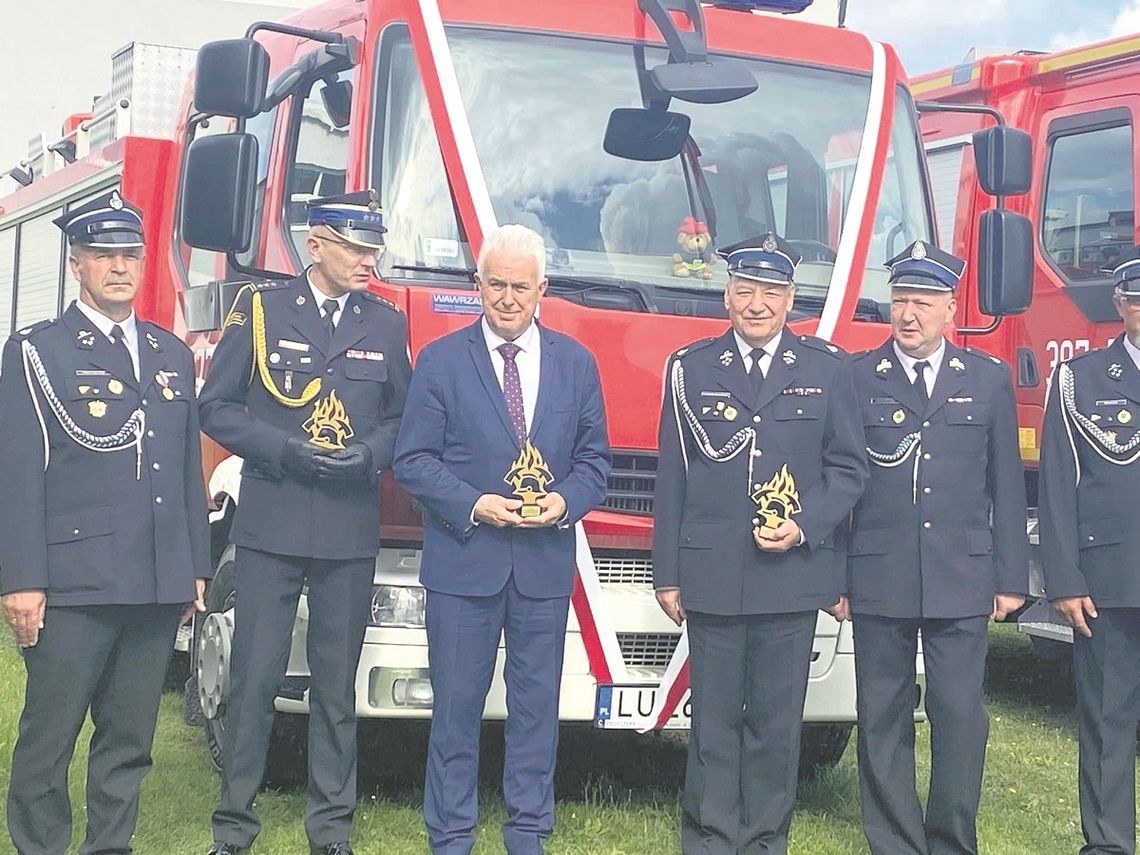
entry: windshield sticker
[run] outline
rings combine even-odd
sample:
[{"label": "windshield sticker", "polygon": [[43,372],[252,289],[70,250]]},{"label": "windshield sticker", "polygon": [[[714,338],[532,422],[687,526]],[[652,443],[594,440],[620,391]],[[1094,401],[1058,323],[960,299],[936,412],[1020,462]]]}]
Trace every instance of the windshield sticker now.
[{"label": "windshield sticker", "polygon": [[423,241],[423,251],[425,255],[435,257],[455,258],[459,256],[459,245],[458,241],[452,239],[432,238],[425,238]]},{"label": "windshield sticker", "polygon": [[432,312],[477,315],[482,314],[482,301],[478,295],[466,294],[432,293]]}]

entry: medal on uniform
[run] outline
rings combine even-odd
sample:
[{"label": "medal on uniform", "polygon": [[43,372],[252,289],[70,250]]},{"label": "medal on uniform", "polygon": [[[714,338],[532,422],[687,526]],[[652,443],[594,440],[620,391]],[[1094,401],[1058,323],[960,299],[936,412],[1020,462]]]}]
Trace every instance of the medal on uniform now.
[{"label": "medal on uniform", "polygon": [[102,418],[106,415],[107,409],[107,405],[104,401],[98,400],[93,400],[88,402],[88,410],[91,417],[96,418]]},{"label": "medal on uniform", "polygon": [[901,409],[897,409],[892,415],[892,421],[896,424],[900,424],[906,420],[905,412]]},{"label": "medal on uniform", "polygon": [[763,484],[755,484],[751,497],[757,507],[756,514],[752,520],[753,528],[758,528],[761,536],[771,538],[781,524],[802,510],[797,489],[792,475],[785,463],[772,478]]},{"label": "medal on uniform", "polygon": [[302,426],[309,434],[309,442],[320,447],[331,450],[345,450],[345,440],[354,436],[349,417],[343,403],[338,399],[335,390],[315,405],[311,414]]},{"label": "medal on uniform", "polygon": [[108,381],[107,388],[113,394],[117,395],[122,393],[124,388],[122,382],[113,378]]},{"label": "medal on uniform", "polygon": [[161,394],[165,400],[172,400],[174,397],[174,392],[169,385],[169,377],[165,371],[159,370],[155,376],[155,380],[162,388]]},{"label": "medal on uniform", "polygon": [[543,512],[537,501],[548,494],[547,486],[553,483],[554,479],[541,454],[528,439],[504,478],[505,483],[513,487],[512,494],[523,502],[518,514],[525,518],[531,518],[539,516]]},{"label": "medal on uniform", "polygon": [[1130,411],[1122,409],[1117,415],[1117,420],[1119,424],[1126,425],[1132,421],[1132,415]]}]

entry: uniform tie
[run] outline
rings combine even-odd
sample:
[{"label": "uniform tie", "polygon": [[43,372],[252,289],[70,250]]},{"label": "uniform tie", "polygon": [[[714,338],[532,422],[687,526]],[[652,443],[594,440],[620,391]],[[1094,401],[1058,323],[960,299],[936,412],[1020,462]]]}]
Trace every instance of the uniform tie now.
[{"label": "uniform tie", "polygon": [[118,324],[114,324],[111,329],[110,336],[115,346],[116,352],[124,362],[129,374],[137,379],[137,372],[135,371],[134,362],[125,339],[125,333],[122,327]]},{"label": "uniform tie", "polygon": [[924,360],[916,362],[914,366],[915,378],[913,384],[918,393],[921,400],[924,405],[929,402],[929,395],[925,378],[925,372],[930,367],[928,362]]},{"label": "uniform tie", "polygon": [[761,348],[753,348],[750,355],[752,360],[751,366],[749,372],[749,377],[753,392],[755,397],[758,398],[762,390],[765,378],[761,368],[761,359],[766,352]]},{"label": "uniform tie", "polygon": [[503,390],[508,410],[518,438],[520,446],[525,445],[527,437],[527,429],[519,371],[515,359],[521,349],[518,345],[508,342],[498,346],[497,350],[502,356],[504,361],[503,384]]},{"label": "uniform tie", "polygon": [[338,301],[333,299],[327,299],[321,305],[321,310],[324,314],[324,323],[327,334],[328,341],[331,342],[336,327],[335,318],[340,306]]}]

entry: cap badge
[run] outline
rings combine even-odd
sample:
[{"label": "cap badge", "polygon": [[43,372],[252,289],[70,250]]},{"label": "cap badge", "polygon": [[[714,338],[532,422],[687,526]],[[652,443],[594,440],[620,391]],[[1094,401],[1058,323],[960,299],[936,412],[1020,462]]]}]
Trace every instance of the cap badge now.
[{"label": "cap badge", "polygon": [[914,260],[921,260],[927,258],[927,250],[924,243],[920,240],[915,243],[911,253],[911,258]]},{"label": "cap badge", "polygon": [[770,232],[764,239],[762,243],[762,249],[766,252],[771,253],[776,252],[778,248],[778,244],[774,236]]},{"label": "cap badge", "polygon": [[116,210],[120,210],[124,208],[124,203],[117,190],[113,191],[108,204],[112,208]]}]

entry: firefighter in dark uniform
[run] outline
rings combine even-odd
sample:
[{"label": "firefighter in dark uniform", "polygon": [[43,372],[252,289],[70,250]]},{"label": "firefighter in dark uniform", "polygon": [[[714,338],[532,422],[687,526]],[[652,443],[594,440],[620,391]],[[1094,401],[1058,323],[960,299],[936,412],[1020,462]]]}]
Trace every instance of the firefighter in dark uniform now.
[{"label": "firefighter in dark uniform", "polygon": [[668,359],[659,435],[652,558],[658,602],[676,624],[686,620],[690,648],[692,727],[683,800],[682,845],[686,854],[785,853],[795,797],[801,724],[817,613],[822,608],[844,618],[842,555],[836,544],[869,470],[844,352],[820,339],[792,334],[784,326],[795,295],[794,272],[800,256],[787,242],[770,233],[718,250],[730,271],[724,299],[732,326],[721,336],[696,342]]},{"label": "firefighter in dark uniform", "polygon": [[5,345],[0,387],[0,579],[5,615],[22,649],[27,673],[26,697],[11,769],[6,818],[12,841],[20,855],[63,855],[70,843],[72,823],[66,771],[87,712],[94,722],[87,772],[86,836],[79,853],[129,852],[138,813],[139,786],[148,769],[161,692],[177,629],[200,604],[210,560],[193,357],[186,346],[166,330],[137,318],[131,306],[142,282],[144,242],[141,212],[114,190],[54,220],[70,239],[69,264],[81,293],[58,320],[45,320],[17,332]]},{"label": "firefighter in dark uniform", "polygon": [[[988,619],[1000,619],[1022,605],[1029,580],[1024,479],[1019,450],[1015,402],[1009,368],[989,355],[953,346],[942,336],[956,309],[954,294],[965,266],[962,261],[919,240],[890,262],[892,336],[881,347],[854,358],[853,366],[871,473],[864,495],[854,510],[848,564],[849,603],[855,638],[858,712],[858,755],[864,831],[875,855],[963,855],[977,852],[976,821],[989,725],[982,694]],[[932,747],[931,780],[925,818],[915,789],[914,724],[917,638],[921,631]]]},{"label": "firefighter in dark uniform", "polygon": [[1140,529],[1135,524],[1135,509],[1140,506],[1140,338],[1140,248],[1134,248],[1115,270],[1114,306],[1124,323],[1124,333],[1108,346],[1059,364],[1052,375],[1046,407],[1039,482],[1040,532],[1046,594],[1058,612],[1074,627],[1074,655],[1079,727],[1079,792],[1085,855],[1135,852],[1135,757],[1137,720],[1140,714]]},{"label": "firefighter in dark uniform", "polygon": [[241,494],[230,537],[237,547],[235,563],[236,598],[232,693],[227,706],[221,801],[213,816],[214,853],[244,853],[261,828],[252,806],[263,775],[277,692],[285,673],[294,618],[302,586],[308,583],[308,663],[310,671],[309,794],[305,825],[313,853],[346,855],[356,799],[355,675],[369,614],[379,530],[378,472],[389,468],[410,376],[406,319],[391,303],[367,291],[383,241],[382,217],[371,191],[310,201],[307,247],[312,265],[294,280],[247,286],[234,301],[201,396],[203,430],[243,461]]}]

